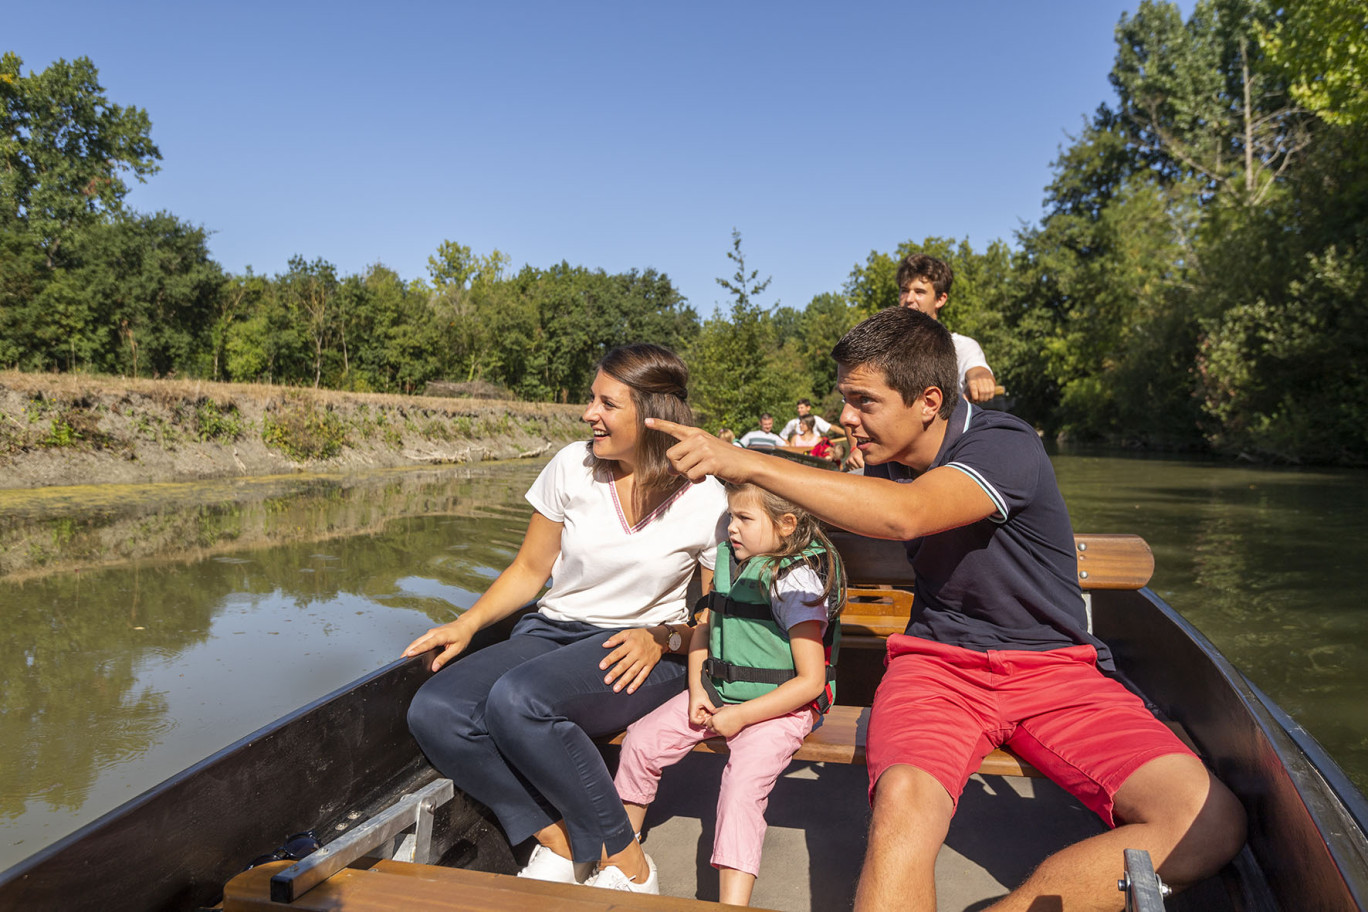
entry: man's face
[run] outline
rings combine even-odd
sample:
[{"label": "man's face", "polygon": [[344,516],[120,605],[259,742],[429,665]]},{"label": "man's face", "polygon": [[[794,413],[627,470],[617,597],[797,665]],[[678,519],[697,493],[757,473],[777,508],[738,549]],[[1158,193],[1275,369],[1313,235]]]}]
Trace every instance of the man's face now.
[{"label": "man's face", "polygon": [[862,365],[850,367],[838,364],[837,387],[843,398],[844,403],[840,418],[849,433],[853,446],[860,450],[867,464],[880,464],[890,462],[906,462],[924,429],[913,407],[904,403],[900,394],[888,384],[882,371]]},{"label": "man's face", "polygon": [[760,423],[761,430],[765,432],[769,432],[772,430],[773,422],[772,416],[765,416],[761,418]]},{"label": "man's face", "polygon": [[796,407],[798,417],[801,418],[807,416],[810,412],[810,405],[805,402],[799,402]]},{"label": "man's face", "polygon": [[937,296],[934,288],[930,281],[922,277],[914,277],[899,290],[899,306],[920,311],[934,319],[938,319],[938,313],[948,300],[948,295],[944,294]]}]

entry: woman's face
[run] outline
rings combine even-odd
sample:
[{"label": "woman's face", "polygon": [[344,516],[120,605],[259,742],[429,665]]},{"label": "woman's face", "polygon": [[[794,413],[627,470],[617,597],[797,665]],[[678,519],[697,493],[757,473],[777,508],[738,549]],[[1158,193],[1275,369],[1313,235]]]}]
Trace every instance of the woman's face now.
[{"label": "woman's face", "polygon": [[634,464],[639,434],[637,411],[629,387],[600,370],[591,387],[591,398],[581,418],[590,425],[593,436],[593,451],[597,458]]}]

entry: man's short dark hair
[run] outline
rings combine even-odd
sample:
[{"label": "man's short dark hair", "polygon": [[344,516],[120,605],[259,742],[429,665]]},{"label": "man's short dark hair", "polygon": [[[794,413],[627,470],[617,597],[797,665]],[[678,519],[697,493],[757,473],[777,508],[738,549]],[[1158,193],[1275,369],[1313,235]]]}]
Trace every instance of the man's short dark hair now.
[{"label": "man's short dark hair", "polygon": [[832,351],[833,358],[846,370],[863,366],[882,372],[886,383],[899,393],[905,405],[914,403],[928,387],[936,387],[944,394],[939,416],[948,419],[959,399],[957,358],[951,334],[936,320],[914,309],[894,307],[879,312],[858,324],[843,336]]},{"label": "man's short dark hair", "polygon": [[919,278],[927,281],[932,285],[937,297],[949,294],[953,281],[953,271],[949,265],[942,260],[923,253],[908,255],[899,265],[896,280],[900,293],[912,281]]},{"label": "man's short dark hair", "polygon": [[811,401],[807,398],[798,398],[796,405],[806,405],[811,406]]}]

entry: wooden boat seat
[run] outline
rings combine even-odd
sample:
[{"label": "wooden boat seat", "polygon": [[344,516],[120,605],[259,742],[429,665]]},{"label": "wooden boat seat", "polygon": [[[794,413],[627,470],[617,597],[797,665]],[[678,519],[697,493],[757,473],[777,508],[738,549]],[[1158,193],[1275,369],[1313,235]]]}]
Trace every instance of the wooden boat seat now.
[{"label": "wooden boat seat", "polygon": [[[911,586],[913,575],[901,542],[874,540],[837,531],[830,537],[842,554],[850,584],[842,617],[842,649],[882,649],[887,637],[905,630],[913,602],[913,594],[902,586]],[[1086,591],[1096,589],[1139,589],[1146,585],[1153,573],[1154,559],[1147,543],[1137,535],[1076,535],[1080,588]],[[822,726],[810,734],[794,758],[812,762],[863,763],[869,707],[837,705],[830,710]],[[994,750],[985,759],[978,772],[989,775],[1040,777],[1039,771],[1007,750]],[[694,750],[719,754],[728,752],[724,738],[702,740]],[[624,732],[599,740],[602,744],[621,745]]]},{"label": "wooden boat seat", "polygon": [[[811,733],[793,757],[801,761],[847,764],[863,764],[865,760],[865,746],[870,707],[837,705],[831,708],[820,727]],[[1042,773],[1007,750],[995,750],[986,757],[979,769],[979,774],[1026,777],[1041,777]],[[700,742],[693,750],[723,755],[729,753],[725,738],[717,737]],[[600,743],[620,745],[626,733],[619,733]]]}]

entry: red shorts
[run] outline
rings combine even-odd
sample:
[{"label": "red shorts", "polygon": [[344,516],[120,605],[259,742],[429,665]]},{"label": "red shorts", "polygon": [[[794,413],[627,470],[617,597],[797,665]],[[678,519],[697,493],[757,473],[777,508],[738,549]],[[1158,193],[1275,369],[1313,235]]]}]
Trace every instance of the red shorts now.
[{"label": "red shorts", "polygon": [[874,700],[866,743],[871,802],[878,779],[891,765],[908,764],[929,773],[940,782],[956,803],[967,781],[991,750],[1005,745],[1092,809],[1111,827],[1115,793],[1131,774],[1153,758],[1173,754],[1192,755],[1192,751],[1146,709],[1142,701],[1119,683],[1096,670],[1096,651],[1089,645],[1046,651],[975,651],[896,634],[888,639],[885,673]]}]

